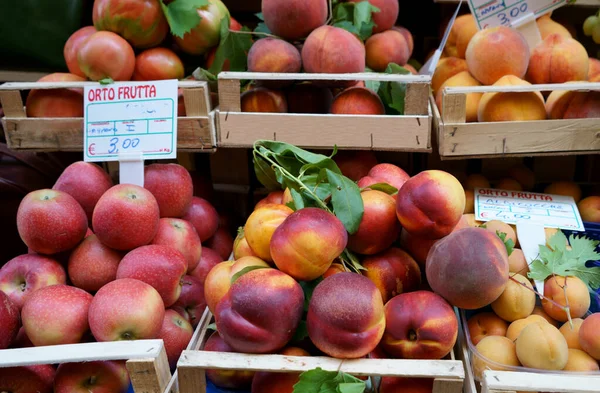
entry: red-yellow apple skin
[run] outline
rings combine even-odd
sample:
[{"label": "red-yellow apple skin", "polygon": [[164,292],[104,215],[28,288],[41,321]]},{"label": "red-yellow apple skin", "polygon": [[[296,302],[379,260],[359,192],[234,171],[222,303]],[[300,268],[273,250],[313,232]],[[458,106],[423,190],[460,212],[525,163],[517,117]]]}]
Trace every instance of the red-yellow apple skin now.
[{"label": "red-yellow apple skin", "polygon": [[600,313],[595,313],[584,319],[584,321],[581,325],[579,332],[579,342],[583,350],[595,359],[600,361],[600,335],[598,334],[600,327]]},{"label": "red-yellow apple skin", "polygon": [[452,307],[440,296],[430,291],[417,291],[398,295],[388,302],[385,307],[386,327],[382,340],[382,347],[386,353],[398,358],[411,359],[442,359],[451,351],[456,341],[458,333],[458,321]]},{"label": "red-yellow apple skin", "polygon": [[202,255],[198,264],[194,270],[188,274],[199,279],[203,285],[207,276],[211,269],[223,260],[219,254],[213,250],[207,247],[203,247],[202,251]]},{"label": "red-yellow apple skin", "polygon": [[116,279],[118,266],[123,256],[121,253],[106,246],[99,241],[96,235],[90,235],[83,240],[72,252],[69,258],[67,269],[70,281],[75,286],[89,292],[95,292],[108,283]]},{"label": "red-yellow apple skin", "polygon": [[193,197],[189,207],[182,218],[187,221],[191,222],[200,238],[203,243],[213,236],[219,227],[219,217],[216,210],[209,201],[199,197]]},{"label": "red-yellow apple skin", "polygon": [[81,206],[84,210],[88,218],[88,221],[91,222],[94,208],[97,202],[104,193],[114,185],[110,177],[100,166],[87,162],[79,161],[68,166],[62,173],[54,185],[53,189],[65,192],[72,196]]},{"label": "red-yellow apple skin", "polygon": [[338,358],[359,358],[365,356],[376,348],[383,334],[385,327],[385,320],[382,296],[377,288],[370,280],[363,276],[355,273],[338,273],[327,278],[317,285],[310,301],[307,318],[307,326],[310,339],[320,350],[331,356]]},{"label": "red-yellow apple skin", "polygon": [[18,307],[15,305],[5,293],[0,291],[0,349],[6,349],[13,343],[17,336],[20,326],[20,315]]},{"label": "red-yellow apple skin", "polygon": [[200,260],[202,252],[202,247],[200,239],[195,229],[191,223],[182,219],[172,218],[161,218],[159,221],[158,231],[151,244],[163,245],[172,247],[179,251],[185,257],[188,267],[188,272],[193,271],[198,264]]},{"label": "red-yellow apple skin", "polygon": [[255,205],[254,210],[255,210],[265,205],[270,204],[284,204],[282,203],[283,197],[283,191],[279,190],[278,191],[274,191],[270,192],[267,196],[263,198]]},{"label": "red-yellow apple skin", "polygon": [[65,285],[55,285],[42,288],[35,292],[26,300],[21,313],[22,322],[28,337],[35,346],[70,344],[79,343],[85,333],[89,330],[88,317],[88,312],[93,296],[81,289]]},{"label": "red-yellow apple skin", "polygon": [[164,340],[165,349],[170,367],[174,369],[183,350],[185,350],[191,339],[194,331],[191,324],[175,310],[166,309],[161,329],[158,338]]},{"label": "red-yellow apple skin", "polygon": [[[251,384],[255,373],[250,371],[238,370],[226,370],[206,369],[206,377],[217,387],[229,389],[241,389],[248,388]],[[235,350],[224,341],[216,330],[209,338],[204,346],[203,350],[207,351],[222,352],[235,352]]]},{"label": "red-yellow apple skin", "polygon": [[83,209],[73,197],[65,192],[56,190],[42,189],[27,194],[20,203],[17,213],[17,228],[20,236],[24,243],[35,252],[48,255],[54,254],[72,249],[83,239],[88,228],[87,217]]},{"label": "red-yellow apple skin", "polygon": [[159,207],[155,198],[147,189],[131,184],[121,184],[112,187],[99,200],[94,211],[92,221],[94,232],[100,241],[111,248],[119,250],[130,250],[150,243],[155,236],[158,229],[159,218]]},{"label": "red-yellow apple skin", "polygon": [[169,164],[153,164],[145,167],[144,187],[152,193],[156,199],[158,203],[160,211],[160,217],[182,217],[190,205],[193,195],[193,186],[192,179],[188,171],[182,165],[171,163]]},{"label": "red-yellow apple skin", "polygon": [[251,271],[243,275],[234,282],[225,297],[218,303],[215,314],[216,323],[219,332],[227,344],[237,351],[248,353],[267,353],[279,350],[286,345],[293,336],[302,316],[304,301],[304,295],[301,287],[293,278],[278,270],[269,268],[264,268]]},{"label": "red-yellow apple skin", "polygon": [[348,234],[342,222],[333,214],[319,208],[304,208],[295,212],[285,219],[274,232],[270,242],[270,254],[277,267],[297,280],[310,281],[324,274],[331,265],[334,259],[340,256],[348,243]]},{"label": "red-yellow apple skin", "polygon": [[197,326],[206,307],[206,302],[204,298],[204,285],[198,278],[188,275],[183,278],[181,293],[177,301],[173,304],[172,308],[178,311],[180,310],[184,310],[187,318],[194,328]]},{"label": "red-yellow apple skin", "polygon": [[[251,393],[293,393],[294,386],[299,380],[300,373],[285,373],[263,372],[257,372],[252,381]],[[292,356],[310,356],[310,354],[301,348],[288,347],[280,352],[281,355]]]},{"label": "red-yellow apple skin", "polygon": [[270,246],[272,237],[275,231],[293,211],[288,206],[277,204],[268,204],[255,210],[248,218],[244,227],[244,231],[246,239],[250,247],[257,256],[265,261],[270,262],[273,260],[270,252]]},{"label": "red-yellow apple skin", "polygon": [[129,386],[129,377],[124,362],[120,361],[90,361],[92,362],[72,363],[62,363],[57,369],[54,381],[54,393],[126,393]]},{"label": "red-yellow apple skin", "polygon": [[233,237],[229,233],[226,228],[220,227],[211,238],[206,241],[205,244],[208,247],[214,250],[225,260],[229,259],[230,255],[232,254],[234,241]]},{"label": "red-yellow apple skin", "polygon": [[433,390],[433,385],[434,379],[428,378],[412,378],[390,377],[382,377],[379,393],[431,393]]},{"label": "red-yellow apple skin", "polygon": [[6,263],[0,270],[0,291],[4,292],[20,310],[28,296],[39,289],[49,285],[66,284],[66,274],[64,268],[54,259],[36,254],[24,254],[14,258]]},{"label": "red-yellow apple skin", "polygon": [[160,294],[150,285],[138,280],[128,279],[118,279],[102,287],[95,295],[89,309],[89,323],[91,331],[97,341],[113,341],[157,338],[160,332],[164,316],[165,308]]},{"label": "red-yellow apple skin", "polygon": [[55,374],[55,368],[51,365],[31,365],[33,366],[10,367],[0,368],[0,391],[14,393],[53,393],[53,382]]},{"label": "red-yellow apple skin", "polygon": [[13,342],[9,348],[27,348],[32,347],[34,346],[27,336],[25,330],[23,326],[21,326]]}]

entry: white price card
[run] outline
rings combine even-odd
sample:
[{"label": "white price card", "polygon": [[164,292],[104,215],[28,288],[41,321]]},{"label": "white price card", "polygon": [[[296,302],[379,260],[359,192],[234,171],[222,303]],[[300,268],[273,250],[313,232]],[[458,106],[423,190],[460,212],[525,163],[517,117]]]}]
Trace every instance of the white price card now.
[{"label": "white price card", "polygon": [[568,0],[468,0],[470,9],[476,20],[479,29],[484,29],[489,27],[504,26],[510,26],[517,27],[521,20],[527,20],[532,17],[536,18],[568,3]]},{"label": "white price card", "polygon": [[577,231],[585,231],[583,223],[576,204],[572,197],[520,191],[515,191],[481,188],[476,188],[474,192],[475,198],[475,212],[476,220],[483,221],[499,220],[511,224],[516,224],[523,221],[543,225],[543,227],[563,229]]},{"label": "white price card", "polygon": [[177,133],[177,114],[178,80],[165,80],[163,81],[133,82],[118,82],[106,85],[93,85],[84,87],[84,161],[116,161],[127,155],[141,155],[141,159],[176,159]]}]

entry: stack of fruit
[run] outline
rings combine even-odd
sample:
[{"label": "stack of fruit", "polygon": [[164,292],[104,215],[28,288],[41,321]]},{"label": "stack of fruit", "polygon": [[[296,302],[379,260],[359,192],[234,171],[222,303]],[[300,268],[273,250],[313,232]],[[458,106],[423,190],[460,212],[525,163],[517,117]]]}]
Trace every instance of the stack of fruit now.
[{"label": "stack of fruit", "polygon": [[[516,30],[503,26],[478,31],[474,17],[470,14],[458,17],[453,26],[444,53],[445,57],[440,60],[432,79],[432,86],[438,108],[442,111],[443,88],[462,86],[520,86],[533,84],[570,83],[585,81],[600,82],[600,61],[589,57],[585,48],[574,38],[569,30],[546,15],[539,18],[537,24],[543,40],[534,48],[530,48],[522,34]],[[540,92],[518,93],[468,93],[466,104],[466,122],[520,121],[553,119],[600,118],[600,92],[554,91],[545,98]]]},{"label": "stack of fruit", "polygon": [[[145,168],[144,188],[129,184],[114,185],[106,172],[94,164],[78,162],[66,168],[53,188],[31,192],[21,202],[17,215],[18,233],[31,251],[7,262],[0,270],[0,349],[10,348],[110,341],[160,338],[164,341],[169,363],[174,367],[181,352],[188,344],[205,308],[203,281],[207,270],[230,255],[233,241],[225,227],[221,227],[218,213],[208,201],[193,195],[193,179],[185,168],[176,164],[153,164]],[[74,363],[59,366],[54,381],[55,392],[73,391],[73,385],[81,383],[91,386],[111,386],[111,392],[127,390],[128,380],[123,363],[101,362],[81,364]],[[42,366],[0,369],[0,391],[23,392],[52,392],[54,367]]]}]

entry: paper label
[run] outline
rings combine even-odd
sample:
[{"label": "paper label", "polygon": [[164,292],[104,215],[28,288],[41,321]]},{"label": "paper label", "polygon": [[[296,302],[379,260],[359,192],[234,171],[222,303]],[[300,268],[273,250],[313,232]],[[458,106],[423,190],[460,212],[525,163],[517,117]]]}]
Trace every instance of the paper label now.
[{"label": "paper label", "polygon": [[489,27],[504,26],[511,26],[516,27],[520,20],[531,18],[532,16],[536,18],[552,11],[566,4],[568,0],[468,0],[470,9],[476,20],[479,29],[484,29]]},{"label": "paper label", "polygon": [[84,92],[84,161],[118,161],[121,154],[142,153],[142,159],[176,159],[177,133],[177,80],[165,80],[163,81],[133,82],[119,82],[107,85],[86,86]]},{"label": "paper label", "polygon": [[583,223],[575,202],[572,197],[518,191],[514,191],[480,188],[476,188],[474,192],[475,198],[475,210],[476,220],[482,221],[499,220],[511,224],[516,224],[520,221],[526,221],[550,228],[557,228],[578,231],[585,231]]}]

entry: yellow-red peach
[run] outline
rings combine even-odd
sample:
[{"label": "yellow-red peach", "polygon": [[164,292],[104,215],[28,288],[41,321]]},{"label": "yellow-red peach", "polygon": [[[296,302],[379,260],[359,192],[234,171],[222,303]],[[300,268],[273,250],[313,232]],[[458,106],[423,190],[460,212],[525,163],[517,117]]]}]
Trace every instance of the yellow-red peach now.
[{"label": "yellow-red peach", "polygon": [[594,313],[586,318],[579,328],[579,341],[582,349],[596,360],[600,360],[600,336],[598,333],[600,330],[600,313]]},{"label": "yellow-red peach", "polygon": [[544,193],[558,195],[569,196],[573,197],[574,200],[577,204],[581,199],[582,192],[579,185],[573,182],[567,181],[560,181],[549,184],[544,190]]},{"label": "yellow-red peach", "polygon": [[265,23],[271,32],[275,35],[291,41],[300,39],[305,37],[312,31],[326,23],[328,14],[328,4],[327,0],[294,0],[283,2],[276,0],[263,0],[261,9]]},{"label": "yellow-red peach", "polygon": [[459,73],[464,71],[468,71],[468,67],[465,59],[454,57],[447,57],[440,60],[433,74],[431,83],[431,87],[434,95],[436,95],[442,85],[446,80]]},{"label": "yellow-red peach", "polygon": [[301,66],[301,57],[297,48],[293,45],[281,39],[267,37],[258,40],[253,44],[248,53],[248,71],[252,72],[291,73],[295,73],[300,72]]},{"label": "yellow-red peach", "polygon": [[458,57],[465,58],[465,52],[462,52],[462,56],[459,56],[458,42],[461,41],[461,45],[464,45],[465,38],[460,37],[470,35],[474,24],[476,30],[477,28],[474,17],[471,13],[467,13],[456,18],[449,35],[444,50],[445,54],[450,57]]},{"label": "yellow-red peach", "polygon": [[591,91],[587,92],[577,92],[569,102],[565,109],[563,116],[563,119],[593,118],[600,118],[600,92],[596,91]]},{"label": "yellow-red peach", "polygon": [[600,223],[600,196],[590,196],[580,201],[577,206],[580,213],[583,221]]},{"label": "yellow-red peach", "polygon": [[580,318],[573,318],[571,327],[571,322],[565,322],[559,329],[559,330],[566,340],[569,348],[573,349],[577,349],[581,350],[582,348],[579,341],[579,334],[580,328],[584,320]]},{"label": "yellow-red peach", "polygon": [[[481,84],[467,71],[462,71],[447,79],[440,87],[436,95],[436,103],[441,113],[443,110],[443,90],[447,87],[453,87],[460,86],[458,87],[480,86]],[[477,121],[478,109],[483,93],[466,93],[466,122],[473,122]]]},{"label": "yellow-red peach", "polygon": [[372,281],[377,287],[381,293],[384,304],[396,295],[417,290],[421,284],[421,272],[418,264],[411,256],[404,251],[398,248],[390,248],[384,252],[366,258],[362,261],[362,265],[368,270],[363,274]]},{"label": "yellow-red peach", "polygon": [[572,38],[566,37],[559,34],[552,34],[547,37],[534,48],[532,52],[527,73],[527,80],[534,84],[557,83],[564,83],[570,81],[583,81],[588,79],[589,63],[589,58],[586,50],[579,42]]},{"label": "yellow-red peach", "polygon": [[261,87],[257,87],[244,92],[241,96],[241,112],[254,112],[277,113],[287,113],[287,104],[285,96],[281,91],[268,89]]},{"label": "yellow-red peach", "polygon": [[385,114],[385,108],[381,100],[377,94],[371,90],[365,87],[352,87],[344,90],[335,97],[330,109],[330,113],[335,114],[366,115],[381,115]]},{"label": "yellow-red peach", "polygon": [[493,233],[494,234],[498,235],[498,233],[504,233],[506,236],[505,240],[512,240],[515,245],[517,241],[517,237],[515,232],[511,226],[501,221],[497,220],[492,220],[484,223],[485,229]]},{"label": "yellow-red peach", "polygon": [[[362,42],[353,34],[341,28],[330,26],[321,26],[311,32],[304,43],[301,54],[302,62],[305,72],[310,73],[356,73],[365,71],[365,48]],[[343,83],[347,86],[352,84]]]},{"label": "yellow-red peach", "polygon": [[476,345],[484,338],[488,336],[505,336],[508,328],[508,323],[492,312],[483,312],[475,315],[468,319],[467,323],[468,333],[473,344]]},{"label": "yellow-red peach", "polygon": [[599,60],[595,58],[589,58],[588,80],[596,82],[600,81],[600,60]]},{"label": "yellow-red peach", "polygon": [[394,63],[402,66],[406,64],[410,56],[409,46],[404,37],[400,32],[393,30],[388,30],[383,32],[375,34],[368,38],[365,44],[366,58],[366,65],[371,69],[377,72],[381,72],[385,71],[389,63]]},{"label": "yellow-red peach", "polygon": [[[494,92],[483,94],[479,103],[478,114],[478,121],[483,122],[514,121],[545,120],[547,115],[543,97],[540,92]],[[507,75],[498,79],[493,86],[517,86],[530,85],[530,83],[519,78],[513,75]]]},{"label": "yellow-red peach", "polygon": [[284,221],[287,217],[293,213],[293,210],[284,205],[269,204],[255,210],[247,219],[244,229],[245,236],[248,243],[253,252],[260,258],[268,262],[272,262],[270,247],[271,239],[275,231]]},{"label": "yellow-red peach", "polygon": [[523,366],[533,368],[545,370],[561,370],[566,366],[568,359],[568,346],[566,340],[557,328],[547,323],[534,323],[526,326],[516,340],[516,351],[518,359]]},{"label": "yellow-red peach", "polygon": [[467,19],[457,32],[456,37],[456,53],[457,57],[465,59],[467,49],[470,42],[474,36],[479,30],[475,21],[471,14],[466,14],[472,17]]},{"label": "yellow-red peach", "polygon": [[[206,369],[206,377],[217,387],[228,389],[247,389],[251,384],[255,373],[251,371],[242,370]],[[203,348],[204,351],[221,352],[235,352],[220,336],[218,332],[214,332],[209,338]]]},{"label": "yellow-red peach", "polygon": [[[572,318],[581,318],[588,312],[591,302],[587,285],[579,278],[575,276],[570,276],[566,277],[560,276],[554,276],[547,279],[544,284],[544,299],[542,299],[542,306],[547,314],[554,319],[561,322],[566,322],[568,318],[566,311],[562,308],[553,303],[559,304],[564,307],[569,306],[569,313]],[[546,299],[552,300],[552,302]]]}]

